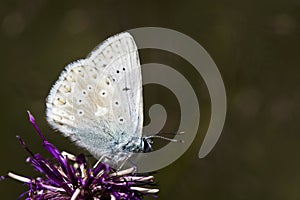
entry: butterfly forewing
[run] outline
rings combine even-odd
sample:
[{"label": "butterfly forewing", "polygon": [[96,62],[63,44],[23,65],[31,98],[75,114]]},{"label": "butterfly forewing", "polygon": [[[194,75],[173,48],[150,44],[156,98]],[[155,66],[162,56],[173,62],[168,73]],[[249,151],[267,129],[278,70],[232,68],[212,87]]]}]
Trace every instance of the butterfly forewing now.
[{"label": "butterfly forewing", "polygon": [[65,70],[61,75],[59,79],[53,87],[47,100],[47,119],[51,125],[73,140],[80,146],[85,148],[98,158],[102,156],[113,157],[119,151],[122,146],[129,142],[133,137],[140,138],[141,134],[143,118],[142,103],[142,88],[140,64],[136,45],[132,37],[127,33],[122,33],[108,39],[97,47],[86,59],[77,61],[67,66]]},{"label": "butterfly forewing", "polygon": [[124,106],[129,108],[129,114],[131,130],[128,134],[137,137],[141,137],[142,127],[143,122],[142,87],[142,83],[141,70],[138,52],[137,47],[133,38],[129,33],[122,33],[117,35],[110,38],[94,50],[87,59],[93,62],[97,66],[103,66],[103,73],[110,77],[113,82],[115,82],[119,91],[118,92],[122,98],[122,102],[118,102],[123,104]]}]

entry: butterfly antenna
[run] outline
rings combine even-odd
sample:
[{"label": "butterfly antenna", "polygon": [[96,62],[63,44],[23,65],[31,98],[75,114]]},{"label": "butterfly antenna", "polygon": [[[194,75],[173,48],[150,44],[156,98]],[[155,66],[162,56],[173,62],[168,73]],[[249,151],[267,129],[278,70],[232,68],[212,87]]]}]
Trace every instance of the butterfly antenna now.
[{"label": "butterfly antenna", "polygon": [[182,135],[186,133],[183,131],[179,131],[181,132],[160,132],[157,134],[162,134],[175,135]]},{"label": "butterfly antenna", "polygon": [[156,138],[165,140],[173,142],[177,142],[184,143],[184,140],[171,139],[166,137],[155,135],[151,136],[148,136],[147,139],[150,138]]}]

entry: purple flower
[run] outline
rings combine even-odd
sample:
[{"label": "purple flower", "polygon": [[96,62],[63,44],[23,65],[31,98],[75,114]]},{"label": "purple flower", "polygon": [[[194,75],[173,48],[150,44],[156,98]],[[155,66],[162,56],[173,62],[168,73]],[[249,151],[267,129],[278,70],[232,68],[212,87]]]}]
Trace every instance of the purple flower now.
[{"label": "purple flower", "polygon": [[86,157],[82,154],[75,156],[64,152],[60,152],[54,145],[47,141],[37,125],[33,116],[28,112],[30,120],[36,130],[42,139],[44,147],[50,152],[55,159],[51,159],[55,161],[50,161],[44,158],[39,153],[35,154],[28,148],[23,140],[18,135],[17,137],[22,146],[31,156],[26,160],[31,163],[35,169],[41,173],[42,177],[32,178],[28,178],[9,172],[7,176],[2,176],[1,179],[12,178],[22,182],[29,186],[29,190],[21,195],[20,197],[25,197],[26,199],[49,200],[84,200],[82,199],[101,200],[111,199],[138,200],[143,199],[144,196],[149,195],[153,195],[160,190],[153,188],[156,184],[153,183],[153,176],[143,174],[134,174],[135,169],[131,168],[120,171],[116,171],[107,164],[99,162],[93,167],[89,167]]}]

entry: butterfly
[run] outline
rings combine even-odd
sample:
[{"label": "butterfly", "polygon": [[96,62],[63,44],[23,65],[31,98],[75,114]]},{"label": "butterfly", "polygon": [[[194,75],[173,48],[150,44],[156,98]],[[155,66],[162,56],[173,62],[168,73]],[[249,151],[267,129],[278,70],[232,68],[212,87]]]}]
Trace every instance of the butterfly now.
[{"label": "butterfly", "polygon": [[65,70],[61,74],[59,78],[51,89],[46,102],[46,114],[47,120],[52,127],[58,130],[65,136],[69,138],[79,146],[86,149],[97,159],[104,157],[109,159],[111,163],[117,164],[123,161],[134,152],[148,152],[152,150],[151,145],[152,141],[148,138],[142,137],[143,117],[142,81],[141,68],[137,46],[132,36],[128,32],[123,32],[109,38],[98,46],[84,59],[78,60],[66,66]]}]

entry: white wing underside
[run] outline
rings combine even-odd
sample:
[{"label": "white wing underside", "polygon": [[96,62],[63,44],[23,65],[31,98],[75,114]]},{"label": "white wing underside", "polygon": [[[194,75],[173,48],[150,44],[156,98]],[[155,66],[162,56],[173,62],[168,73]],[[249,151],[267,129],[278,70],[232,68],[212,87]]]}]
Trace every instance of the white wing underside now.
[{"label": "white wing underside", "polygon": [[141,70],[137,48],[133,38],[129,33],[122,33],[108,39],[101,44],[85,59],[79,60],[68,65],[62,73],[58,80],[52,88],[47,99],[47,120],[52,126],[74,141],[80,146],[85,148],[97,158],[105,156],[115,159],[117,153],[123,151],[119,149],[134,138],[140,138],[142,134],[143,117],[142,92],[142,85]]}]

